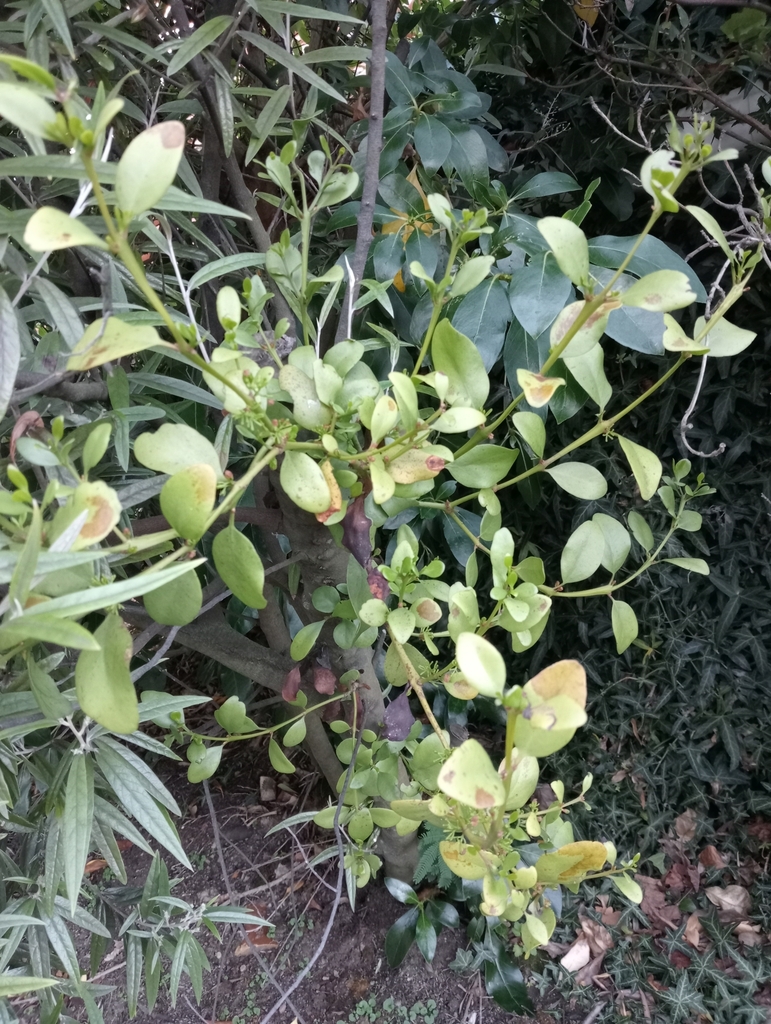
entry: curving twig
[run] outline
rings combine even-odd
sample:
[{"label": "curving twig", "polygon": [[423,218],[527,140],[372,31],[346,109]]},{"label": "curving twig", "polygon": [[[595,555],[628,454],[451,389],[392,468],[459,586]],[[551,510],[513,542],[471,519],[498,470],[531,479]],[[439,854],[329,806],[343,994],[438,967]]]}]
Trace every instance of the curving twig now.
[{"label": "curving twig", "polygon": [[334,898],[327,923],[319,944],[312,957],[289,988],[273,1006],[262,1020],[261,1024],[267,1024],[283,1006],[297,989],[310,972],[320,957],[330,936],[341,900],[345,874],[343,836],[340,824],[340,816],[353,772],[362,737],[363,723],[358,731],[357,738],[352,757],[347,769],[339,795],[333,823],[339,858],[338,875]]}]

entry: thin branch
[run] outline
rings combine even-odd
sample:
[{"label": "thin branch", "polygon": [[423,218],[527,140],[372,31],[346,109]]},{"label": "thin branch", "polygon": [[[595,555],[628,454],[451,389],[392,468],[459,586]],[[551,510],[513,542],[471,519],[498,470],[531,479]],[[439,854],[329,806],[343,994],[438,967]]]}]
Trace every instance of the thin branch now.
[{"label": "thin branch", "polygon": [[[216,813],[207,779],[203,779],[203,786],[213,832],[213,838],[219,861],[223,881],[231,904],[235,905],[235,898],[230,883],[230,879],[225,860]],[[258,961],[271,983],[281,996],[281,1005],[288,1000],[290,1007],[300,1024],[304,1024],[303,1019],[296,1008],[288,998],[292,991],[284,993],[270,966],[252,942],[245,928],[241,927],[241,932],[251,951]]]},{"label": "thin branch", "polygon": [[692,447],[687,440],[687,434],[693,427],[690,418],[695,409],[703,383],[708,356],[703,355],[699,375],[692,399],[679,425],[680,438],[684,446],[691,454],[706,458],[718,457],[726,451],[726,444],[722,441],[718,447],[710,453],[706,453]]},{"label": "thin branch", "polygon": [[731,7],[741,9],[751,9],[758,10],[771,15],[771,5],[753,0],[676,0],[680,5],[684,6],[707,7]]},{"label": "thin branch", "polygon": [[175,639],[180,626],[174,626],[169,631],[163,643],[150,660],[135,670],[131,674],[131,678],[132,684],[136,682],[157,665],[163,658]]},{"label": "thin branch", "polygon": [[[327,943],[334,924],[341,899],[345,874],[343,837],[340,825],[340,816],[353,772],[361,742],[363,725],[358,731],[354,752],[346,772],[339,796],[333,823],[339,858],[337,883],[334,899],[326,926],[318,947],[311,958],[282,998],[271,1008],[260,1024],[267,1024],[282,1007],[288,999],[297,989],[313,968],[320,957]],[[375,4],[379,0],[372,0]]]},{"label": "thin branch", "polygon": [[344,313],[339,320],[335,342],[345,340],[346,332],[359,292],[372,239],[372,229],[379,178],[379,170],[383,139],[383,119],[385,88],[385,72],[387,37],[387,0],[372,0],[370,7],[372,31],[372,50],[370,62],[370,100],[365,171],[352,268],[353,282],[348,285],[343,305]]},{"label": "thin branch", "polygon": [[629,144],[637,148],[649,153],[651,152],[651,147],[640,143],[626,135],[622,131],[616,127],[610,119],[601,109],[592,96],[589,101],[592,108],[601,118],[611,130]]}]

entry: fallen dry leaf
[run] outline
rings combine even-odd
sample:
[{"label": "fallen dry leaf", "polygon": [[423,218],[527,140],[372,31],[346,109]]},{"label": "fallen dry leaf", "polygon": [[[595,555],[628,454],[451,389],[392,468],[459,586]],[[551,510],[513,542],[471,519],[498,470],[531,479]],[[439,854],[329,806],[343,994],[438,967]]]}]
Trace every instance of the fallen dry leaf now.
[{"label": "fallen dry leaf", "polygon": [[610,897],[606,894],[599,896],[595,905],[594,909],[600,916],[603,924],[609,927],[615,927],[619,923],[621,916],[621,912],[612,908],[609,903]]},{"label": "fallen dry leaf", "polygon": [[568,972],[575,973],[585,967],[589,962],[591,958],[591,953],[589,942],[582,933],[573,944],[565,955],[561,958],[560,963]]},{"label": "fallen dry leaf", "polygon": [[674,966],[680,969],[685,969],[692,966],[692,961],[687,955],[679,951],[675,950],[670,954],[669,959]]},{"label": "fallen dry leaf", "polygon": [[674,828],[677,835],[685,842],[689,842],[695,837],[698,820],[696,811],[692,809],[688,809],[675,819]]},{"label": "fallen dry leaf", "polygon": [[761,931],[761,926],[752,924],[748,921],[741,921],[734,930],[734,934],[742,945],[749,946],[757,946],[762,945],[764,940]]},{"label": "fallen dry leaf", "polygon": [[592,956],[598,956],[613,947],[614,943],[612,935],[604,925],[588,917],[579,916],[582,931],[588,942]]},{"label": "fallen dry leaf", "polygon": [[[248,956],[252,951],[253,947],[262,951],[278,948],[278,943],[269,936],[267,928],[263,925],[257,924],[253,925],[246,925],[244,930],[248,939],[237,946],[233,953],[237,957]],[[252,902],[247,907],[248,911],[263,920],[268,912],[267,904]]]},{"label": "fallen dry leaf", "polygon": [[724,888],[718,887],[709,887],[705,889],[707,897],[719,910],[719,917],[722,922],[744,919],[748,915],[751,904],[751,899],[749,893],[744,887],[737,885],[729,885]]},{"label": "fallen dry leaf", "polygon": [[578,985],[584,986],[589,985],[596,981],[601,975],[604,957],[604,953],[593,959],[584,967],[575,974],[575,980]]},{"label": "fallen dry leaf", "polygon": [[643,889],[643,899],[640,908],[650,921],[653,927],[666,928],[674,928],[678,926],[682,916],[678,907],[667,903],[663,880],[637,874],[635,878]]},{"label": "fallen dry leaf", "polygon": [[104,870],[107,866],[107,861],[100,858],[87,861],[87,862],[84,868],[84,874],[89,875],[96,872]]},{"label": "fallen dry leaf", "polygon": [[771,844],[771,821],[760,817],[754,817],[747,826],[747,833],[757,838],[763,844]]},{"label": "fallen dry leaf", "polygon": [[684,934],[685,941],[691,945],[694,949],[698,950],[702,932],[700,921],[698,915],[694,913],[690,915],[686,923]]},{"label": "fallen dry leaf", "polygon": [[682,896],[683,892],[698,891],[700,879],[697,867],[683,861],[677,861],[668,871],[664,877],[663,882],[665,890],[678,899]]},{"label": "fallen dry leaf", "polygon": [[714,845],[708,845],[699,853],[698,858],[700,864],[705,868],[716,868],[721,869],[726,866],[726,861]]}]

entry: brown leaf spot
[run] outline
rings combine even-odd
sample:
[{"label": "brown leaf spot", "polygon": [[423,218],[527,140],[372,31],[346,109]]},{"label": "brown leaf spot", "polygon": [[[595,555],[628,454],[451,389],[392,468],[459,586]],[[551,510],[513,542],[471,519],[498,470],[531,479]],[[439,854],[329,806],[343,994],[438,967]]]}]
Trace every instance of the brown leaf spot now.
[{"label": "brown leaf spot", "polygon": [[426,468],[431,471],[437,473],[444,469],[446,464],[446,460],[436,455],[429,455],[426,460]]},{"label": "brown leaf spot", "polygon": [[162,146],[166,149],[178,149],[183,147],[185,143],[185,130],[183,124],[178,121],[164,121],[150,129],[159,135]]},{"label": "brown leaf spot", "polygon": [[114,511],[111,505],[104,496],[96,494],[88,497],[84,500],[88,510],[88,518],[80,531],[79,538],[86,540],[91,538],[100,539],[110,530],[114,520]]},{"label": "brown leaf spot", "polygon": [[495,800],[494,795],[480,787],[477,787],[475,793],[475,806],[478,808],[486,808],[495,806]]}]

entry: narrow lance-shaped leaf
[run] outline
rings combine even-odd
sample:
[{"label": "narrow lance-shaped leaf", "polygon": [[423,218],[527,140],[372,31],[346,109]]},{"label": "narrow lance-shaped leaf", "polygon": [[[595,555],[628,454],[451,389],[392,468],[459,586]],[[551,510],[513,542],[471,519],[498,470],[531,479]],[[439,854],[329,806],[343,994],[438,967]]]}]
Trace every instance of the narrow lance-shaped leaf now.
[{"label": "narrow lance-shaped leaf", "polygon": [[94,810],[94,785],[92,755],[77,751],[72,754],[72,760],[67,779],[64,808],[61,825],[65,884],[71,912],[75,911],[79,895],[81,883],[91,843],[91,829]]},{"label": "narrow lance-shaped leaf", "polygon": [[19,328],[15,311],[5,290],[0,287],[0,337],[3,341],[0,345],[0,420],[4,417],[10,399],[13,391],[20,360],[20,345]]}]

